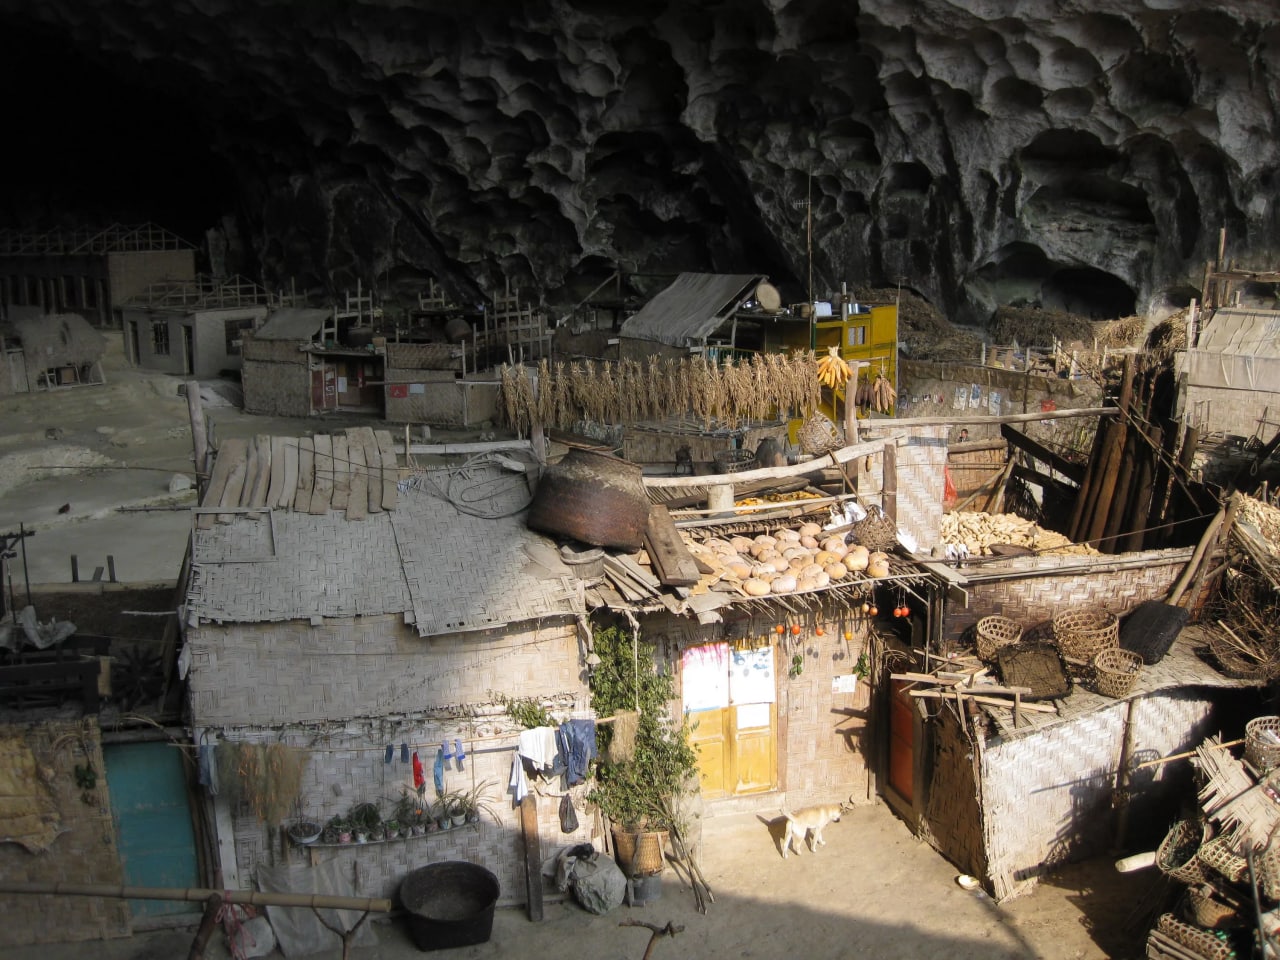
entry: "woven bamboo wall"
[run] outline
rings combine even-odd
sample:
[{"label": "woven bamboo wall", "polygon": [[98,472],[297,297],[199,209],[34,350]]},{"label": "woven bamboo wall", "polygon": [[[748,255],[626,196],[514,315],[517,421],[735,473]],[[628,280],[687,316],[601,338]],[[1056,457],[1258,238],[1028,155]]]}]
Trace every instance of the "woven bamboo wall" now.
[{"label": "woven bamboo wall", "polygon": [[1191,551],[1179,549],[1152,551],[1123,555],[1124,562],[1137,561],[1123,570],[1110,569],[1118,558],[1070,556],[1010,559],[1001,566],[1011,575],[1010,579],[977,581],[968,586],[969,604],[965,609],[949,603],[944,620],[944,639],[953,642],[981,618],[990,615],[1001,615],[1017,621],[1026,627],[1049,620],[1059,613],[1092,606],[1121,616],[1142,601],[1164,597],[1181,571]]},{"label": "woven bamboo wall", "polygon": [[292,340],[269,340],[246,337],[242,346],[242,355],[244,360],[294,364],[308,366],[309,355],[299,349],[302,341]]},{"label": "woven bamboo wall", "polygon": [[[5,725],[4,732],[26,741],[38,765],[48,771],[47,783],[60,816],[60,832],[47,851],[34,855],[15,843],[0,844],[0,876],[12,882],[61,882],[121,884],[125,882],[117,848],[99,729],[95,719],[76,722],[58,721],[37,724]],[[0,898],[0,948],[29,944],[95,940],[128,936],[131,932],[128,904],[122,899],[14,895]],[[96,788],[83,792],[76,782],[75,766],[89,763],[98,774]]]},{"label": "woven bamboo wall", "polygon": [[[1029,893],[1041,875],[1054,864],[1106,852],[1116,830],[1111,793],[1124,733],[1127,702],[1117,702],[1097,712],[1047,728],[1036,735],[985,745],[981,757],[981,783],[984,831],[991,890],[998,901]],[[1213,703],[1199,690],[1177,690],[1153,695],[1134,702],[1135,759],[1181,752],[1198,744],[1211,727]],[[1156,808],[1172,791],[1173,778],[1147,778],[1133,783],[1135,811]]]},{"label": "woven bamboo wall", "polygon": [[306,355],[299,354],[303,359],[301,363],[264,362],[250,359],[246,354],[242,368],[242,382],[246,412],[271,416],[308,416],[310,412],[311,388],[311,374],[306,363]]},{"label": "woven bamboo wall", "polygon": [[926,805],[919,834],[964,872],[981,877],[987,874],[981,807],[979,802],[975,748],[962,730],[953,710],[949,705],[939,708],[937,721],[932,726],[933,758]]},{"label": "woven bamboo wall", "polygon": [[[915,537],[921,553],[927,555],[932,546],[939,542],[945,490],[945,467],[947,460],[947,428],[943,426],[906,428],[906,442],[898,444],[896,456],[897,496],[897,516],[899,527]],[[859,495],[866,503],[882,503],[883,477],[883,456],[869,457],[871,469],[862,472],[859,477]],[[891,421],[874,421],[878,435],[894,430]]]},{"label": "woven bamboo wall", "polygon": [[412,370],[461,370],[464,346],[441,343],[422,344],[408,343],[387,343],[386,348],[387,366]]},{"label": "woven bamboo wall", "polygon": [[563,622],[516,629],[497,637],[457,634],[421,639],[399,614],[329,620],[315,628],[304,622],[219,625],[205,622],[187,632],[192,664],[188,676],[190,704],[194,721],[198,726],[286,724],[405,713],[436,706],[487,701],[494,690],[526,697],[573,691],[587,701],[574,626]]},{"label": "woven bamboo wall", "polygon": [[[477,720],[410,720],[399,718],[371,724],[346,725],[336,734],[302,737],[286,734],[286,740],[310,749],[298,806],[303,816],[321,823],[363,801],[379,802],[384,818],[388,817],[397,798],[413,787],[411,763],[400,763],[400,742],[419,752],[427,775],[426,799],[433,799],[432,764],[441,741],[461,739],[468,748],[462,771],[453,760],[445,763],[445,790],[468,789],[489,781],[485,794],[498,819],[485,815],[480,824],[388,842],[302,848],[274,836],[245,809],[236,811],[232,819],[236,867],[244,887],[260,863],[340,861],[343,874],[353,878],[358,896],[393,897],[402,878],[413,869],[438,860],[459,859],[483,865],[499,878],[503,906],[527,902],[520,817],[507,788],[518,729],[509,719],[490,710]],[[557,812],[563,780],[539,784],[545,795],[536,801],[543,857],[551,856],[564,845],[591,840],[594,823],[582,800],[586,784],[571,789],[579,819],[578,831],[562,834]],[[242,729],[226,731],[230,739],[275,741],[277,730]],[[392,763],[383,762],[386,742],[395,747]]]}]

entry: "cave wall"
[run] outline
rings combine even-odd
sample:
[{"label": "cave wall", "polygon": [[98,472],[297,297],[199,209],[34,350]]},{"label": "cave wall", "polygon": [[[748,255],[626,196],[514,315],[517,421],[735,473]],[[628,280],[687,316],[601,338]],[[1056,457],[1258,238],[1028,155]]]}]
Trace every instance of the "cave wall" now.
[{"label": "cave wall", "polygon": [[958,321],[984,319],[996,304],[1021,300],[1104,318],[1194,296],[1225,226],[1232,258],[1270,268],[1276,253],[1277,10],[1264,0],[1228,0],[1213,10],[1187,0],[996,0],[687,2],[534,0],[466,6],[433,2],[297,3],[273,0],[0,0],[0,28],[58,31],[108,79],[128,66],[184,97],[237,177],[240,239],[268,280],[338,291],[358,278],[388,290],[406,290],[432,275],[462,297],[495,291],[506,277],[557,304],[575,301],[619,264],[630,271],[762,271],[802,299],[808,282],[807,234],[812,229],[814,286],[820,294],[841,282],[908,283]]}]

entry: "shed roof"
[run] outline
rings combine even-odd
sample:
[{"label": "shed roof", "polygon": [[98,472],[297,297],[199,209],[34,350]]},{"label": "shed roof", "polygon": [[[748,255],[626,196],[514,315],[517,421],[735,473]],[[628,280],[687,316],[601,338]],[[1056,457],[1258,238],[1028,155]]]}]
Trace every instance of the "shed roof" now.
[{"label": "shed roof", "polygon": [[1186,351],[1185,368],[1190,385],[1273,393],[1280,392],[1280,311],[1238,307],[1218,309],[1205,327],[1196,348]]},{"label": "shed roof", "polygon": [[306,308],[286,307],[274,311],[254,335],[259,340],[312,340],[332,315],[332,311],[321,308]]},{"label": "shed roof", "polygon": [[698,344],[722,325],[730,313],[765,279],[763,275],[736,275],[693,273],[683,273],[670,285],[661,291],[640,310],[621,324],[620,335],[626,338],[655,341],[678,347]]}]

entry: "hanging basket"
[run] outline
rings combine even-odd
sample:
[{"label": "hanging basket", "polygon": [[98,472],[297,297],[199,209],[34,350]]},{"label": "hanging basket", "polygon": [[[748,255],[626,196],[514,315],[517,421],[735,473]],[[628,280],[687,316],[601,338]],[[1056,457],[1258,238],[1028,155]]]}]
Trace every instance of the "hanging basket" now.
[{"label": "hanging basket", "polygon": [[998,649],[1008,644],[1017,643],[1022,637],[1022,627],[1017,622],[1003,616],[993,615],[980,619],[975,627],[975,645],[979,658],[989,662],[994,660]]},{"label": "hanging basket", "polygon": [[1259,774],[1264,774],[1280,765],[1280,716],[1261,716],[1248,721],[1245,728],[1245,758]]},{"label": "hanging basket", "polygon": [[1174,823],[1157,850],[1156,865],[1164,874],[1189,885],[1199,883],[1206,879],[1205,867],[1198,857],[1200,847],[1207,838],[1208,829],[1202,822],[1183,820]]},{"label": "hanging basket", "polygon": [[1064,657],[1088,662],[1102,650],[1119,645],[1119,621],[1114,615],[1103,611],[1080,611],[1060,615],[1053,618],[1053,628],[1055,641]]},{"label": "hanging basket", "polygon": [[896,522],[887,516],[879,505],[872,505],[869,509],[866,517],[851,526],[851,542],[861,545],[872,551],[889,551],[897,545],[898,531]]},{"label": "hanging basket", "polygon": [[1143,666],[1143,659],[1140,654],[1117,647],[1109,647],[1094,655],[1092,662],[1094,673],[1094,686],[1097,692],[1112,698],[1122,698],[1128,695]]},{"label": "hanging basket", "polygon": [[805,418],[797,432],[797,440],[803,453],[817,456],[827,453],[844,445],[843,433],[833,421],[821,413],[816,412]]}]

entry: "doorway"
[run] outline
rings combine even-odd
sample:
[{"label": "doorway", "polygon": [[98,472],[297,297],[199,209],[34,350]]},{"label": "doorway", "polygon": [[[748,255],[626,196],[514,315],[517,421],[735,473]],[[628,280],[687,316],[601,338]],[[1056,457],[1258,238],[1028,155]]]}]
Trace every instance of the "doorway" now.
[{"label": "doorway", "polygon": [[714,799],[766,792],[776,789],[778,781],[776,677],[774,650],[771,646],[737,649],[724,642],[686,648],[682,658],[683,708],[689,712],[693,726],[691,741],[698,753],[698,767],[704,798]]},{"label": "doorway", "polygon": [[183,341],[183,373],[189,376],[194,374],[194,344],[193,329],[191,325],[185,324],[182,325]]}]

